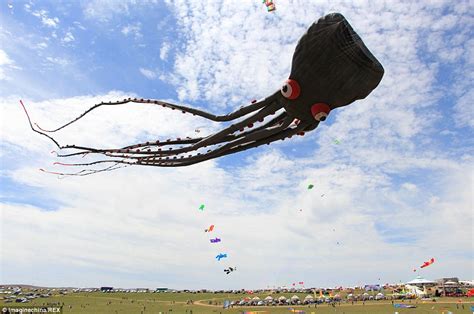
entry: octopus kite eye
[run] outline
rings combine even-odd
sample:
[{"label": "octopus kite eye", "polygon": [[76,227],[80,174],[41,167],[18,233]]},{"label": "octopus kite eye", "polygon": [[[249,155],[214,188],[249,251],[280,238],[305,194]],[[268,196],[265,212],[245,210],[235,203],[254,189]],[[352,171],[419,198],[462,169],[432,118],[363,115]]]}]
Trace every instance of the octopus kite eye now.
[{"label": "octopus kite eye", "polygon": [[281,89],[281,92],[284,97],[288,99],[294,100],[294,99],[298,98],[298,97],[300,93],[300,87],[297,81],[289,79],[284,83],[284,84]]},{"label": "octopus kite eye", "polygon": [[313,116],[315,120],[321,122],[321,121],[325,121],[331,109],[330,108],[327,104],[323,103],[317,103],[312,106],[311,109],[312,116]]}]

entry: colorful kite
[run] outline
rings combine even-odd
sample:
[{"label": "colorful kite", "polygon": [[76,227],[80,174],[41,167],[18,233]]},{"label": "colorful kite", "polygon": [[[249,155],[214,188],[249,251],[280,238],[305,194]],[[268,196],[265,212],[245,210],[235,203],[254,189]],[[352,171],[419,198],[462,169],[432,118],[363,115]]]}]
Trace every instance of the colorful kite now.
[{"label": "colorful kite", "polygon": [[199,208],[199,210],[203,211],[205,206],[204,204],[201,204]]},{"label": "colorful kite", "polygon": [[214,227],[214,225],[211,225],[209,228],[205,229],[205,232],[209,232],[213,231]]},{"label": "colorful kite", "polygon": [[219,259],[226,258],[227,258],[227,254],[225,253],[221,253],[217,255],[216,258],[219,262],[221,260]]},{"label": "colorful kite", "polygon": [[336,144],[340,144],[340,141],[336,139],[334,139],[334,143]]},{"label": "colorful kite", "polygon": [[276,7],[274,3],[273,4],[273,0],[262,0],[262,4],[263,2],[267,8],[267,11],[270,12],[275,11],[276,9]]},{"label": "colorful kite", "polygon": [[435,262],[435,260],[436,259],[432,258],[430,260],[423,263],[424,264],[420,266],[420,268],[424,268],[428,266],[429,266]]},{"label": "colorful kite", "polygon": [[313,184],[309,184],[307,189],[309,190],[313,188],[315,186]]},{"label": "colorful kite", "polygon": [[221,242],[221,239],[216,237],[217,238],[211,239],[210,240],[211,243],[216,243]]}]

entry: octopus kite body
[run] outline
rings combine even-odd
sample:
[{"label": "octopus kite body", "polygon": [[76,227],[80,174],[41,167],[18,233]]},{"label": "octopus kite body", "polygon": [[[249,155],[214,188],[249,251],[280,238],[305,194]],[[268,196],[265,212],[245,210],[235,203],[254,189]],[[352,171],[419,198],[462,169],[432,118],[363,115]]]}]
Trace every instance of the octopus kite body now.
[{"label": "octopus kite body", "polygon": [[[111,170],[120,165],[141,165],[167,167],[187,166],[287,138],[313,130],[335,109],[365,98],[379,85],[384,73],[383,67],[368,49],[347,21],[341,14],[334,13],[325,16],[313,23],[299,41],[294,52],[289,78],[280,89],[268,97],[252,103],[226,115],[216,115],[200,110],[159,100],[130,98],[115,102],[102,103],[95,105],[73,120],[54,130],[45,130],[38,126],[34,127],[25,109],[32,129],[36,132],[48,137],[61,149],[74,149],[74,153],[58,154],[59,157],[83,156],[89,154],[99,154],[108,158],[85,163],[56,164],[85,167],[109,162],[108,168],[97,170],[82,170],[75,175],[84,175],[106,170]],[[71,145],[60,145],[49,133],[58,131],[77,121],[87,114],[100,106],[120,105],[131,102],[157,105],[202,117],[212,121],[223,122],[239,120],[218,132],[205,137],[168,139],[164,141],[156,140],[114,149],[104,149]]]}]

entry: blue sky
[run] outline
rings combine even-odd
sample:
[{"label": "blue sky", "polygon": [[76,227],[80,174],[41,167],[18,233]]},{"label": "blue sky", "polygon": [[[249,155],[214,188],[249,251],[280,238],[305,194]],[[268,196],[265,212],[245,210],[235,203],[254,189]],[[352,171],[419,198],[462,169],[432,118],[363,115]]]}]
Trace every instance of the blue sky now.
[{"label": "blue sky", "polygon": [[[287,285],[300,280],[313,287],[369,283],[409,281],[413,276],[412,268],[434,256],[438,261],[421,273],[431,279],[452,275],[467,279],[473,278],[473,98],[474,49],[472,5],[469,1],[417,1],[276,1],[277,10],[269,14],[260,1],[15,1],[4,1],[0,5],[0,30],[1,186],[0,195],[2,264],[0,282],[45,285],[198,288],[251,288]],[[18,101],[23,98],[34,121],[47,128],[61,125],[96,103],[132,97],[152,98],[197,107],[216,113],[225,113],[274,92],[287,77],[295,44],[309,25],[328,12],[342,12],[387,71],[379,87],[365,99],[330,113],[328,120],[308,135],[184,168],[170,169],[132,167],[87,177],[62,179],[40,172],[38,168],[56,170],[53,144],[30,130]],[[98,110],[57,136],[65,143],[118,146],[151,139],[194,136],[197,126],[207,135],[224,126],[164,109],[135,104]],[[216,236],[223,237],[220,246],[212,245],[203,230],[210,224],[216,224]],[[222,270],[235,265],[240,270],[228,277]],[[228,260],[217,262],[214,257],[221,252],[228,252]],[[203,202],[207,206],[204,212],[196,210]],[[316,186],[311,190],[305,189],[310,182]]]}]

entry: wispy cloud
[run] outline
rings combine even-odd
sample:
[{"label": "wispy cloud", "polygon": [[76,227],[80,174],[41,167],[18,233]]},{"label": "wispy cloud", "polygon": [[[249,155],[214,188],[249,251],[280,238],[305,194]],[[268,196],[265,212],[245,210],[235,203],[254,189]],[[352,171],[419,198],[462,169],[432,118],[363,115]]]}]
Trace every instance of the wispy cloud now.
[{"label": "wispy cloud", "polygon": [[65,59],[67,58],[55,57],[46,57],[46,60],[53,64],[59,65],[62,66],[66,66],[70,64],[69,60]]},{"label": "wispy cloud", "polygon": [[5,80],[9,79],[6,73],[5,74],[6,69],[12,68],[16,68],[14,64],[14,61],[11,59],[10,58],[5,51],[0,49],[0,80]]},{"label": "wispy cloud", "polygon": [[143,37],[143,36],[141,33],[141,23],[138,22],[134,24],[125,25],[127,26],[122,27],[121,32],[123,35],[128,36],[130,35],[136,39]]},{"label": "wispy cloud", "polygon": [[38,11],[34,11],[30,14],[39,18],[44,26],[48,27],[57,28],[59,23],[59,18],[57,17],[51,17],[53,18],[48,17],[48,12],[45,10],[36,10]]},{"label": "wispy cloud", "polygon": [[42,43],[39,43],[35,46],[39,49],[44,49],[48,47],[48,44],[45,42],[40,42]]},{"label": "wispy cloud", "polygon": [[147,78],[151,80],[156,78],[157,76],[155,72],[149,69],[141,68],[139,69],[140,73],[141,73]]},{"label": "wispy cloud", "polygon": [[166,42],[161,46],[160,51],[160,59],[164,61],[167,59],[169,52],[171,47],[169,43]]},{"label": "wispy cloud", "polygon": [[62,39],[61,38],[62,42],[67,43],[73,42],[75,39],[74,35],[70,32],[69,33],[68,31]]},{"label": "wispy cloud", "polygon": [[141,7],[145,7],[159,3],[159,0],[142,0],[144,1],[128,0],[119,1],[111,0],[92,0],[90,1],[84,2],[83,8],[83,12],[86,18],[98,20],[104,22],[108,21],[117,16],[128,16],[130,12],[135,10]]},{"label": "wispy cloud", "polygon": [[474,90],[471,90],[459,98],[454,108],[455,112],[455,120],[458,125],[462,127],[465,126],[469,126],[470,128],[474,128]]}]

